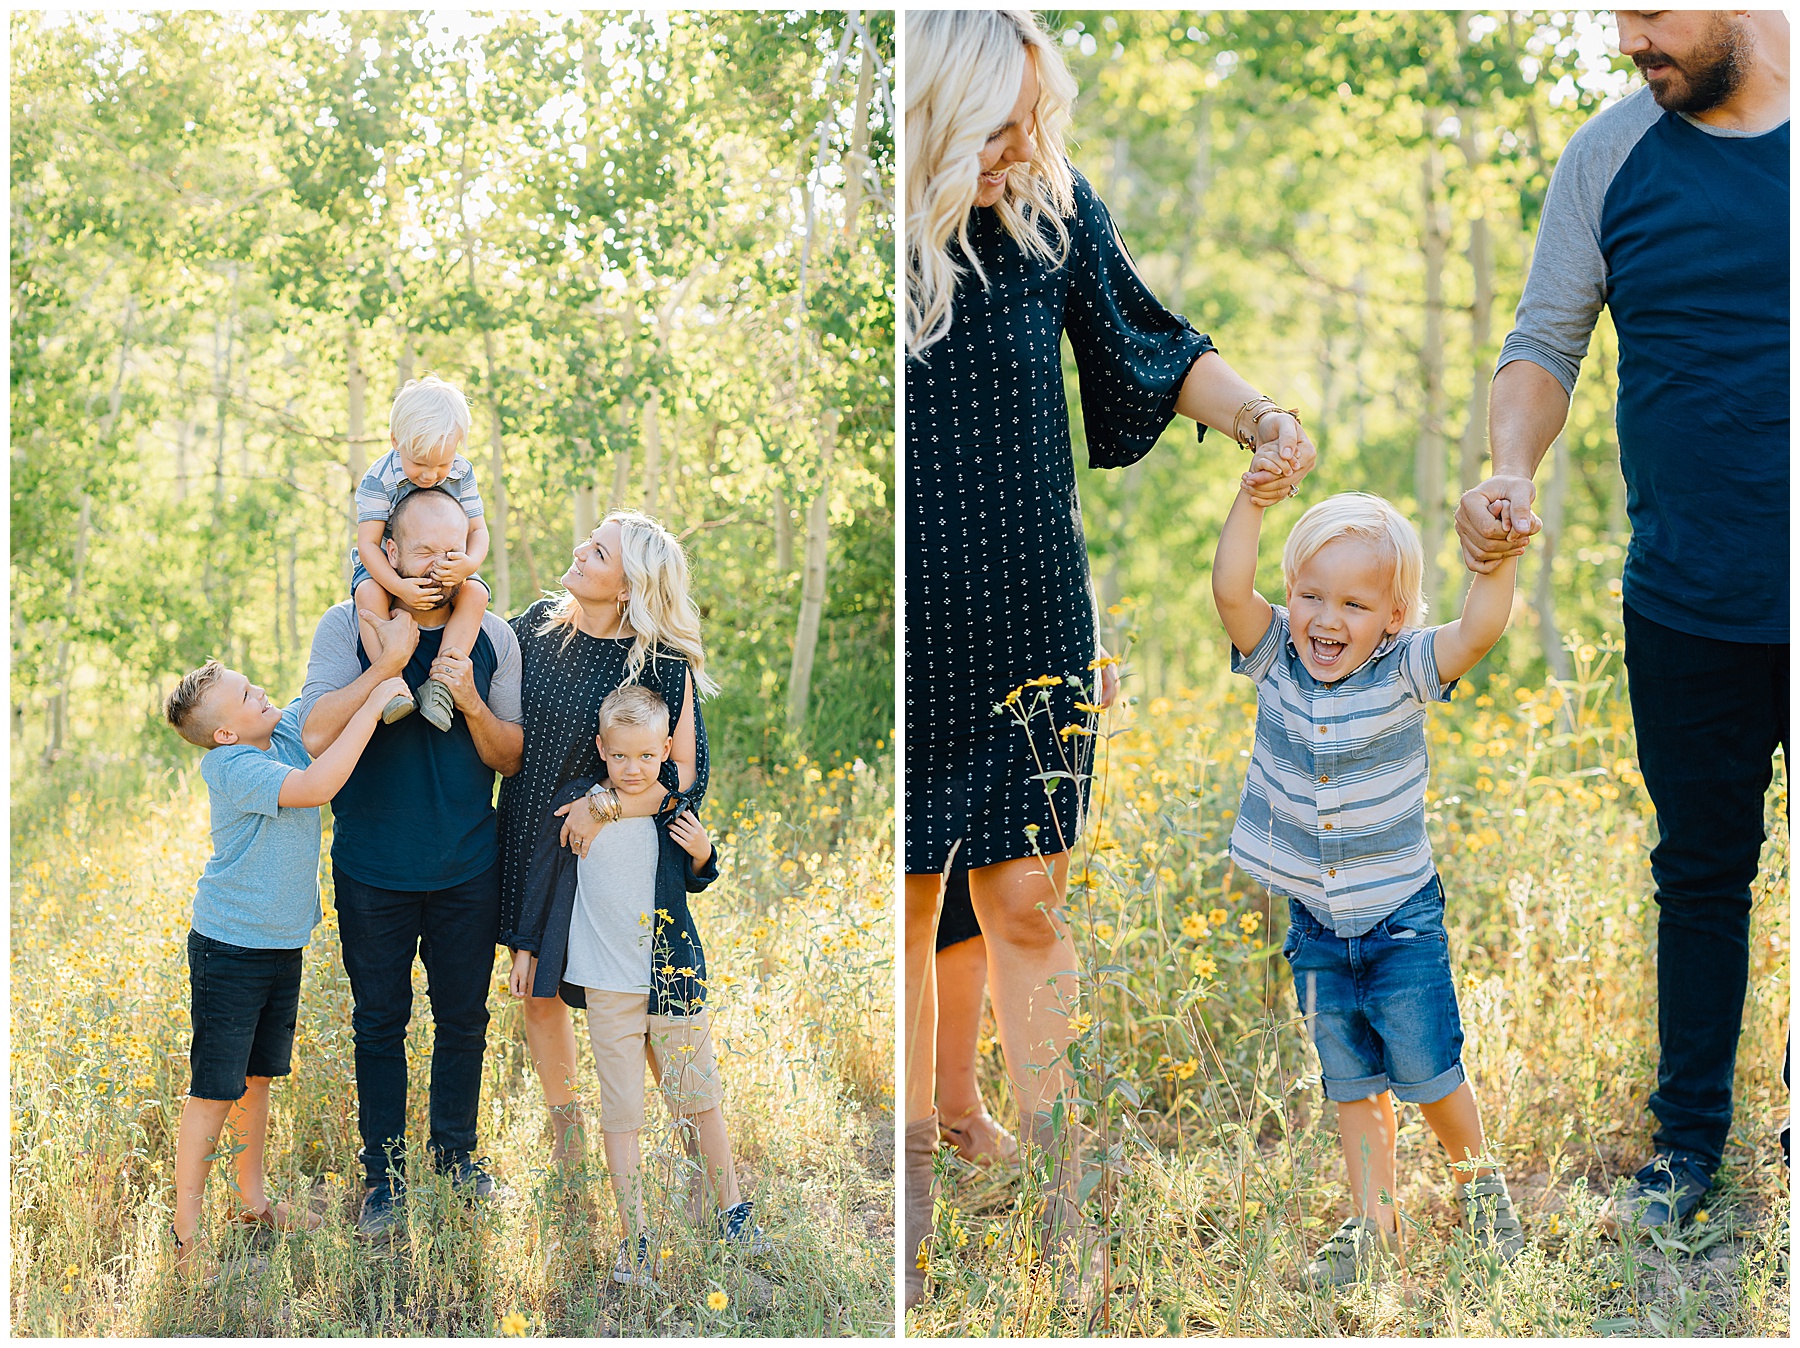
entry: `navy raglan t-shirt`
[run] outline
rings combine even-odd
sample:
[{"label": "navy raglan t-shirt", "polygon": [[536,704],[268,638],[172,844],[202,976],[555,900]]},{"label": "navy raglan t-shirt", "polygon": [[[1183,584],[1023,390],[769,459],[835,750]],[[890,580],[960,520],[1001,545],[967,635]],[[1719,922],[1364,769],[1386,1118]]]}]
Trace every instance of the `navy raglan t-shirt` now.
[{"label": "navy raglan t-shirt", "polygon": [[1514,330],[1504,344],[1497,366],[1525,358],[1547,369],[1571,392],[1601,305],[1610,307],[1619,338],[1617,427],[1632,535],[1623,578],[1625,601],[1650,620],[1692,635],[1754,644],[1788,642],[1789,318],[1789,125],[1756,135],[1720,130],[1658,107],[1646,87],[1597,115],[1575,133],[1555,169]]}]

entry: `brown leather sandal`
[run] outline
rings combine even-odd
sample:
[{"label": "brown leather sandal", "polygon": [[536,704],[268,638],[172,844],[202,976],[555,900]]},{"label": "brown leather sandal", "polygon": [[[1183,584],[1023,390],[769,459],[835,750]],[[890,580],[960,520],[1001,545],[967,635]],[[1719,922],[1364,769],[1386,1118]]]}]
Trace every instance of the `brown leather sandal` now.
[{"label": "brown leather sandal", "polygon": [[1016,1162],[1019,1149],[1017,1139],[986,1111],[984,1106],[978,1104],[952,1123],[939,1123],[940,1140],[952,1147],[963,1160],[980,1167]]},{"label": "brown leather sandal", "polygon": [[264,1228],[280,1232],[317,1230],[323,1223],[323,1215],[309,1209],[297,1215],[285,1201],[270,1200],[260,1213],[240,1209],[231,1220],[237,1227]]}]

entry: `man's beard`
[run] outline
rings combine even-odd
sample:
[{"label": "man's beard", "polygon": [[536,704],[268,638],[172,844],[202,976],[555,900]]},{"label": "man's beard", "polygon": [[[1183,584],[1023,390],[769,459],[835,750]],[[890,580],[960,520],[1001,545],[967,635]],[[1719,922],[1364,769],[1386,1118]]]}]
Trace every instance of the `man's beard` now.
[{"label": "man's beard", "polygon": [[1673,112],[1697,114],[1712,110],[1735,95],[1746,77],[1746,48],[1740,23],[1720,14],[1707,42],[1687,54],[1679,64],[1665,53],[1653,51],[1632,56],[1640,71],[1647,65],[1667,63],[1673,72],[1661,80],[1662,89],[1652,86],[1652,96],[1660,107]]}]

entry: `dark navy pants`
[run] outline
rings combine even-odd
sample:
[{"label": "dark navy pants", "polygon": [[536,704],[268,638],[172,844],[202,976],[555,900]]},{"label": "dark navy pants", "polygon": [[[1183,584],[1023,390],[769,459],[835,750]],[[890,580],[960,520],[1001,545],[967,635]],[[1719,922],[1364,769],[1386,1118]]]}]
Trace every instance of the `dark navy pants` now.
[{"label": "dark navy pants", "polygon": [[1658,911],[1658,1085],[1648,1104],[1658,1120],[1655,1149],[1690,1161],[1710,1176],[1720,1162],[1731,1122],[1735,1055],[1747,988],[1750,910],[1764,832],[1765,794],[1772,778],[1772,752],[1788,744],[1788,645],[1727,642],[1681,633],[1646,618],[1625,606],[1625,655],[1642,775],[1656,811],[1660,839],[1650,855]]},{"label": "dark navy pants", "polygon": [[364,885],[334,865],[333,870],[343,961],[353,990],[353,1021],[362,1164],[370,1187],[388,1176],[391,1156],[395,1169],[403,1172],[408,1078],[405,1040],[413,1004],[412,970],[415,953],[422,959],[427,975],[434,1030],[429,1110],[429,1149],[439,1169],[470,1158],[476,1142],[490,988],[499,920],[498,862],[474,879],[442,890],[400,891]]}]

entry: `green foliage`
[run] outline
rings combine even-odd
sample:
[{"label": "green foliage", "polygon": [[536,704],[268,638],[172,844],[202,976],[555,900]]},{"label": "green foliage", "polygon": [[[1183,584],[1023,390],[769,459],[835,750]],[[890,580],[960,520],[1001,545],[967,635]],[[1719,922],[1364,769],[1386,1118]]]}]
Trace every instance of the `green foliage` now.
[{"label": "green foliage", "polygon": [[[892,722],[892,130],[880,98],[867,112],[870,195],[850,236],[841,203],[861,62],[892,63],[892,16],[868,15],[870,51],[839,15],[690,14],[463,17],[394,12],[22,15],[13,19],[13,732],[38,748],[66,695],[75,739],[117,722],[121,700],[153,717],[156,695],[180,671],[216,654],[284,697],[297,693],[315,616],[343,595],[354,476],[386,447],[384,408],[404,377],[434,371],[462,385],[476,415],[469,446],[497,531],[503,484],[512,613],[555,586],[573,537],[573,490],[595,489],[598,505],[648,506],[687,542],[711,658],[732,681],[709,720],[728,749],[849,758],[888,736]],[[807,723],[788,732],[784,697],[800,599],[799,567],[774,564],[777,527],[804,534],[806,505],[822,485],[816,429],[826,408],[842,413],[831,477],[828,599]]]}]

